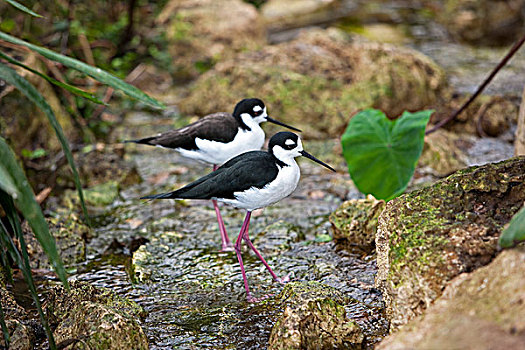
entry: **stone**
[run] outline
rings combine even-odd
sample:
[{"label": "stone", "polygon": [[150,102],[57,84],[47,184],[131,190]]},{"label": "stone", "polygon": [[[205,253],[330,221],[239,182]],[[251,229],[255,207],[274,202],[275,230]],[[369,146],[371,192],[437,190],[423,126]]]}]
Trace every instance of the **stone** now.
[{"label": "stone", "polygon": [[279,32],[287,29],[303,27],[315,24],[325,23],[341,17],[349,11],[347,11],[348,5],[344,6],[343,1],[339,0],[268,0],[261,8],[261,13],[267,25],[270,32]]},{"label": "stone", "polygon": [[156,23],[160,26],[164,26],[169,44],[169,51],[173,59],[172,68],[174,77],[179,80],[190,80],[198,76],[215,65],[216,62],[232,57],[237,52],[256,49],[265,43],[265,36],[263,23],[255,7],[240,0],[171,0],[164,6],[163,11],[158,15]]},{"label": "stone", "polygon": [[391,325],[391,330],[396,329],[424,311],[436,299],[441,295],[444,288],[450,280],[462,273],[474,270],[489,263],[498,254],[497,241],[503,227],[521,207],[525,199],[525,157],[516,157],[505,161],[461,170],[429,187],[417,190],[399,197],[389,202],[379,218],[376,244],[378,271],[376,278],[376,286],[382,291]]},{"label": "stone", "polygon": [[519,0],[501,1],[495,0],[448,0],[443,2],[443,10],[438,12],[438,20],[443,23],[451,35],[460,40],[473,44],[485,44],[495,46],[511,43],[522,35],[522,30],[525,23],[525,0]]},{"label": "stone", "polygon": [[[466,133],[481,136],[497,137],[503,134],[511,128],[511,126],[517,124],[518,106],[509,97],[497,96],[481,95],[473,101],[471,105],[454,120],[450,124],[446,125],[446,129],[457,134]],[[467,98],[466,96],[459,96],[451,99],[448,104],[439,114],[435,113],[432,117],[431,122],[436,123],[442,118],[448,117],[455,110],[459,109]]]},{"label": "stone", "polygon": [[461,136],[443,129],[438,129],[437,131],[425,136],[423,151],[418,162],[418,168],[426,167],[431,169],[431,174],[440,177],[447,176],[465,167],[466,165],[466,156],[462,148],[460,147],[462,140]]},{"label": "stone", "polygon": [[354,199],[346,201],[329,216],[329,219],[333,229],[333,237],[337,245],[351,251],[357,249],[366,253],[371,253],[375,248],[375,239],[378,218],[385,206],[384,200],[376,200],[373,196],[369,195],[366,199]]},{"label": "stone", "polygon": [[424,314],[411,321],[397,332],[387,337],[376,348],[380,350],[415,349],[521,349],[525,348],[525,281],[525,249],[524,246],[503,252],[488,265],[470,273],[464,273],[452,280],[446,288],[442,296],[433,303]]},{"label": "stone", "polygon": [[[82,344],[90,348],[119,349],[148,349],[147,337],[138,322],[139,318],[145,317],[145,311],[134,302],[118,296],[106,288],[97,288],[85,282],[71,282],[71,291],[67,291],[62,287],[56,287],[49,292],[44,307],[49,321],[54,327],[54,335],[57,343],[66,342],[82,339]],[[71,348],[75,348],[76,342],[72,342]]]},{"label": "stone", "polygon": [[[16,301],[12,293],[6,289],[4,285],[0,285],[0,303],[2,308],[3,314],[10,337],[10,344],[9,349],[22,350],[30,350],[34,348],[35,336],[33,331],[27,323],[28,319],[28,314]],[[0,348],[5,349],[5,341],[3,335],[0,338]]]},{"label": "stone", "polygon": [[276,297],[277,302],[285,303],[284,310],[273,326],[268,346],[268,350],[285,349],[362,349],[364,337],[360,327],[353,321],[347,319],[344,306],[345,300],[341,293],[334,288],[315,282],[292,282],[287,284],[281,293]]},{"label": "stone", "polygon": [[[58,251],[63,263],[67,266],[85,261],[86,249],[86,240],[92,236],[92,230],[84,221],[80,214],[74,211],[68,211],[63,208],[59,208],[54,216],[46,217],[50,232],[55,239]],[[43,250],[41,245],[36,238],[28,224],[25,221],[22,226],[30,260],[31,267],[35,269],[42,268],[49,269],[51,266],[47,257]]]},{"label": "stone", "polygon": [[240,96],[262,96],[268,107],[269,116],[278,116],[282,121],[302,129],[304,137],[324,139],[328,136],[339,137],[345,129],[351,115],[363,108],[369,107],[380,108],[391,117],[398,116],[405,110],[419,110],[434,105],[445,93],[447,84],[443,71],[429,58],[413,50],[385,44],[365,42],[353,42],[350,36],[335,28],[306,30],[295,40],[267,47],[258,51],[239,54],[233,59],[219,63],[211,70],[196,80],[180,103],[181,113],[191,115],[204,115],[214,111],[231,111]]}]

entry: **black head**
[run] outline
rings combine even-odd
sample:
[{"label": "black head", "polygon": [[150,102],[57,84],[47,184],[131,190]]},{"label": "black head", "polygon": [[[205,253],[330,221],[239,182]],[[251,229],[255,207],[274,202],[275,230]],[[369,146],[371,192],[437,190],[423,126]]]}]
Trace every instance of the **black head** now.
[{"label": "black head", "polygon": [[[275,146],[280,146],[283,150],[289,151],[297,147],[300,143],[299,136],[291,132],[278,132],[270,139],[268,147],[269,150],[272,154]],[[302,145],[300,146],[301,150],[302,150]]]},{"label": "black head", "polygon": [[321,161],[304,150],[299,136],[291,132],[279,132],[270,139],[268,148],[270,153],[274,155],[278,160],[288,165],[290,161],[294,158],[299,156],[303,156],[312,160],[318,163],[335,172],[333,168]]},{"label": "black head", "polygon": [[240,118],[242,114],[246,113],[250,115],[252,118],[256,118],[262,116],[265,111],[265,105],[262,100],[255,98],[250,98],[248,99],[244,99],[237,103],[234,109],[233,115],[237,118]]},{"label": "black head", "polygon": [[266,107],[262,101],[262,100],[256,98],[242,99],[235,107],[233,115],[238,121],[242,128],[250,131],[250,127],[246,124],[250,124],[248,119],[250,118],[258,124],[268,121],[269,122],[286,127],[293,130],[301,132],[301,130],[295,128],[287,125],[274,119],[269,117],[267,113]]}]

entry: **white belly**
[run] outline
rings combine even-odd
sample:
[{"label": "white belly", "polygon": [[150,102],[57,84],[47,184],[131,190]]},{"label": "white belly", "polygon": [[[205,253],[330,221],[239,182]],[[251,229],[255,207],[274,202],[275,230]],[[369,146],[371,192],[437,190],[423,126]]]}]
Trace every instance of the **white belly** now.
[{"label": "white belly", "polygon": [[260,189],[253,187],[245,191],[233,193],[236,199],[217,199],[228,204],[251,211],[256,209],[265,207],[275,203],[288,196],[296,189],[300,176],[300,170],[296,162],[294,160],[291,165],[281,168],[276,178],[264,187]]},{"label": "white belly", "polygon": [[196,138],[195,142],[199,150],[188,150],[180,148],[176,149],[182,156],[211,164],[215,164],[220,165],[224,163],[228,160],[238,155],[249,151],[260,150],[264,143],[265,135],[263,131],[258,124],[254,125],[251,125],[251,131],[239,130],[234,139],[230,143],[225,143]]}]

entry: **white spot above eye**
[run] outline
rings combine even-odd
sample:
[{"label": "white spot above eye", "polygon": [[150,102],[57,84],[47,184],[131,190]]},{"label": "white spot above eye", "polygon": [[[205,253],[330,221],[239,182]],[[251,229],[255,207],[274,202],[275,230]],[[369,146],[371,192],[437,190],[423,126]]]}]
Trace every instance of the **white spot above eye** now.
[{"label": "white spot above eye", "polygon": [[261,106],[257,105],[253,107],[253,111],[256,112],[261,111],[263,108]]},{"label": "white spot above eye", "polygon": [[295,145],[295,141],[294,141],[291,139],[287,139],[285,142],[286,145]]}]

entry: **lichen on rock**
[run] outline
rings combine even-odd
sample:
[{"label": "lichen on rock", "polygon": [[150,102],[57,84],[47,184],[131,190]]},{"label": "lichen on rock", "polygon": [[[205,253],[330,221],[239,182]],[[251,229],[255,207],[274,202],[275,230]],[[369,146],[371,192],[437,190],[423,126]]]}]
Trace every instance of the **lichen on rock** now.
[{"label": "lichen on rock", "polygon": [[521,207],[525,198],[525,157],[517,157],[498,163],[464,169],[433,185],[401,196],[389,202],[380,216],[376,242],[378,269],[376,284],[383,293],[388,315],[391,320],[391,329],[395,329],[421,313],[440,295],[447,282],[461,273],[471,271],[488,263],[497,255],[497,241],[502,228]]},{"label": "lichen on rock", "polygon": [[273,302],[280,303],[284,310],[272,328],[268,348],[273,350],[280,349],[361,349],[364,337],[360,328],[354,321],[347,319],[344,305],[348,302],[339,291],[331,287],[315,282],[290,282]]}]

